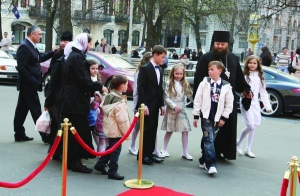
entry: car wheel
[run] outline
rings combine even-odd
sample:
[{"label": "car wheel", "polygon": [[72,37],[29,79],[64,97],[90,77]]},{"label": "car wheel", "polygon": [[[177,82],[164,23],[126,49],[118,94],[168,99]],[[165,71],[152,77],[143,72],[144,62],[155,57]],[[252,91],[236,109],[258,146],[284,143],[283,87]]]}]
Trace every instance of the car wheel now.
[{"label": "car wheel", "polygon": [[47,73],[44,78],[44,86],[46,86],[46,85],[50,80],[51,77],[50,73]]},{"label": "car wheel", "polygon": [[272,109],[273,110],[269,113],[268,114],[261,99],[260,97],[259,99],[261,110],[261,114],[264,116],[274,117],[280,115],[282,112],[283,104],[282,100],[280,96],[277,92],[271,90],[267,90],[268,92],[270,103]]}]

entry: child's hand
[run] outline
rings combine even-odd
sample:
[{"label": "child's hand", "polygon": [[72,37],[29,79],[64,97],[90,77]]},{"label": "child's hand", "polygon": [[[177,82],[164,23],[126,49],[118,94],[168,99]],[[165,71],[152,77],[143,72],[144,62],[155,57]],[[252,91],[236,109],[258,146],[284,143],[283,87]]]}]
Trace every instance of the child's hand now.
[{"label": "child's hand", "polygon": [[193,125],[196,129],[197,128],[198,120],[199,119],[194,119],[193,121]]},{"label": "child's hand", "polygon": [[225,121],[221,119],[220,119],[218,123],[218,127],[222,127],[225,123]]},{"label": "child's hand", "polygon": [[174,109],[176,113],[180,113],[182,109],[180,106],[176,106]]}]

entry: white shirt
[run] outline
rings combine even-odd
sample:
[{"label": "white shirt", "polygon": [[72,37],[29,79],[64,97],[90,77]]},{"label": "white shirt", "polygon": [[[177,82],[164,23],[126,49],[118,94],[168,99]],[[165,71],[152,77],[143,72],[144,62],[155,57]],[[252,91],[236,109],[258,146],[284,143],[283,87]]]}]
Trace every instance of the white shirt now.
[{"label": "white shirt", "polygon": [[216,89],[216,84],[220,85],[221,83],[221,79],[220,77],[218,81],[214,81],[211,77],[211,79],[210,83],[213,84],[214,82],[213,93],[215,93]]},{"label": "white shirt", "polygon": [[153,60],[150,60],[154,68],[157,76],[158,85],[160,81],[160,71],[157,67],[156,69],[155,67],[159,65],[155,64]]},{"label": "white shirt", "polygon": [[9,51],[10,41],[10,39],[8,38],[4,38],[1,40],[0,47],[1,45],[1,50],[5,51]]}]

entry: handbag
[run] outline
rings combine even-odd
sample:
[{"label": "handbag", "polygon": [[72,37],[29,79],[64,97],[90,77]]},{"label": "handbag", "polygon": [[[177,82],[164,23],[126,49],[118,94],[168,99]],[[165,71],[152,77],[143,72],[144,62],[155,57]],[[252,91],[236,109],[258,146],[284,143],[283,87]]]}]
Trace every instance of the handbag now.
[{"label": "handbag", "polygon": [[41,115],[36,122],[36,125],[35,130],[43,133],[50,134],[50,128],[51,130],[50,124],[51,126],[51,120],[50,115],[48,111],[43,111]]},{"label": "handbag", "polygon": [[[289,73],[295,73],[297,71],[292,65],[292,61],[290,64],[289,62],[288,69]],[[296,60],[296,64],[298,64],[298,58],[296,57],[295,56]]]}]

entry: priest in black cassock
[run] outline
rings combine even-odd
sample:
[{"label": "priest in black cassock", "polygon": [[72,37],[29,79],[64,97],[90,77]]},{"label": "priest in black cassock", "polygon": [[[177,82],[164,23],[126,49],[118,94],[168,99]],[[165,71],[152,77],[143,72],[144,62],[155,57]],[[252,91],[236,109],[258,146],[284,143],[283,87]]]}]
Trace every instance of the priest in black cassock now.
[{"label": "priest in black cassock", "polygon": [[[208,76],[208,64],[212,61],[219,61],[224,64],[225,68],[221,74],[221,78],[227,81],[231,84],[234,96],[236,93],[234,92],[243,93],[247,98],[252,98],[250,86],[247,83],[244,78],[243,72],[242,72],[238,58],[228,50],[229,36],[229,31],[214,31],[212,39],[211,50],[207,53],[201,56],[198,62],[196,67],[196,71],[194,77],[194,98],[198,87],[203,78]],[[217,157],[226,158],[230,160],[236,160],[236,151],[237,119],[237,102],[239,98],[238,96],[235,96],[233,110],[229,117],[226,121],[223,127],[220,128],[217,134],[215,141],[215,149]]]}]

